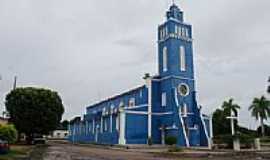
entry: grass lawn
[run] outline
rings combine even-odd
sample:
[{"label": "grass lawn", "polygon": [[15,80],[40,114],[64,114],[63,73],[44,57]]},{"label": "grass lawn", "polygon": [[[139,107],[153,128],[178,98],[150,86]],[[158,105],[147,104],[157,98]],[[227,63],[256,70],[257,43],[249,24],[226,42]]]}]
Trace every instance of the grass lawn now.
[{"label": "grass lawn", "polygon": [[9,148],[11,148],[10,152],[8,154],[4,155],[0,155],[0,160],[15,160],[15,158],[26,156],[27,156],[32,149],[33,148],[32,146],[22,145],[13,145]]}]

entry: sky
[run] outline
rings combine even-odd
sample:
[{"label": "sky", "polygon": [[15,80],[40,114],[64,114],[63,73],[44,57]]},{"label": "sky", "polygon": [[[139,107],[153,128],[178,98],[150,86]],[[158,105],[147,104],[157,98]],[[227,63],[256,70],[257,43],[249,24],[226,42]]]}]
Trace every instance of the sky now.
[{"label": "sky", "polygon": [[[4,102],[5,96],[12,88],[14,75],[18,75],[18,87],[32,86],[49,88],[58,91],[62,98],[65,106],[64,119],[70,119],[84,114],[87,106],[99,100],[145,83],[142,78],[145,73],[157,74],[157,28],[165,19],[165,13],[171,3],[171,0],[112,0],[108,1],[92,0],[12,0],[0,0],[0,73],[1,77],[0,84],[0,110],[4,109]],[[196,86],[198,94],[198,103],[202,105],[204,113],[210,114],[221,105],[223,101],[233,97],[241,107],[239,120],[241,124],[249,128],[254,128],[257,123],[250,116],[248,108],[253,98],[261,96],[266,93],[267,80],[270,75],[270,19],[270,0],[176,0],[176,4],[185,12],[185,22],[193,25],[194,51],[194,60],[196,76]]]}]

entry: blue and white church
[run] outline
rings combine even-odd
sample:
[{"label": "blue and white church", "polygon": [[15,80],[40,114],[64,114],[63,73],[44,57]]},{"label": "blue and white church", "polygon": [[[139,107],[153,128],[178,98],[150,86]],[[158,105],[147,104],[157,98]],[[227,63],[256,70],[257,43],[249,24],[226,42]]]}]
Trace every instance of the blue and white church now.
[{"label": "blue and white church", "polygon": [[120,144],[120,145],[137,144],[146,144],[150,142],[153,144],[165,144],[166,137],[173,137],[177,138],[177,145],[185,147],[200,146],[210,146],[210,138],[211,124],[208,116],[201,114],[201,107],[197,104],[194,73],[193,54],[193,49],[192,26],[184,22],[183,12],[179,9],[177,5],[172,4],[166,14],[166,21],[162,24],[158,26],[158,74],[154,76],[146,74],[145,78],[145,84],[128,91],[91,105],[86,108],[86,114],[82,117],[78,117],[73,119],[69,126],[69,140],[76,143],[81,143]]}]

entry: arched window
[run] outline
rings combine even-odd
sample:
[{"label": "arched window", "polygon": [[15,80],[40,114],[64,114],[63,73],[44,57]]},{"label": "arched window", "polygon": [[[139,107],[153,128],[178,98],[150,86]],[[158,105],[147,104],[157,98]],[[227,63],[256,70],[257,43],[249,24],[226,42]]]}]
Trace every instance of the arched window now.
[{"label": "arched window", "polygon": [[185,47],[184,46],[180,46],[180,50],[179,54],[181,55],[179,55],[180,61],[179,59],[180,65],[180,70],[182,71],[186,71],[186,58]]},{"label": "arched window", "polygon": [[168,66],[167,61],[168,57],[166,56],[168,56],[167,51],[167,47],[164,47],[163,50],[163,70],[165,73],[168,69]]}]

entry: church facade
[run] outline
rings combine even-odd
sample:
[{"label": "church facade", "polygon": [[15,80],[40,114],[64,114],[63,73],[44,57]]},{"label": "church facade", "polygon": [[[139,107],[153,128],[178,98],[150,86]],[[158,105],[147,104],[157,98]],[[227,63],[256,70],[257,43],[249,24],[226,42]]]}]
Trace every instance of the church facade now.
[{"label": "church facade", "polygon": [[194,76],[192,26],[184,22],[183,13],[174,3],[166,13],[166,21],[158,27],[158,75],[152,76],[148,75],[144,76],[145,84],[118,95],[109,98],[86,108],[86,113],[82,118],[78,117],[73,120],[69,126],[69,140],[73,142],[112,144],[146,144],[150,142],[154,144],[164,144],[166,137],[175,137],[177,140],[177,145],[186,147],[195,146],[210,146],[210,122],[208,117],[202,114],[196,100],[195,80]]}]

